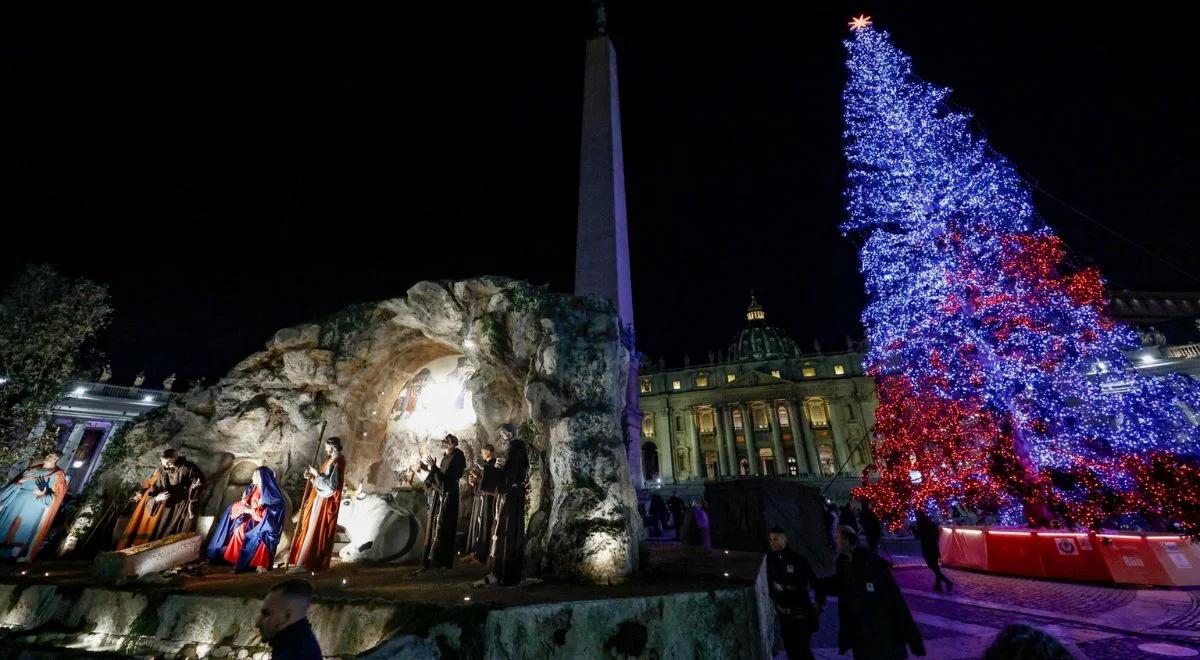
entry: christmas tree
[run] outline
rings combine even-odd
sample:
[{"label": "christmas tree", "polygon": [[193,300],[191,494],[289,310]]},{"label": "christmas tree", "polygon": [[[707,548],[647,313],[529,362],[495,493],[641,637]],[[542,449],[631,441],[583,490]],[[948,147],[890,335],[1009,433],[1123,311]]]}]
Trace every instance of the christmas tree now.
[{"label": "christmas tree", "polygon": [[842,231],[861,239],[861,266],[869,299],[863,318],[870,344],[866,368],[875,378],[880,404],[876,414],[878,480],[857,490],[897,525],[916,507],[994,509],[1005,522],[1020,523],[1035,506],[1087,527],[1134,517],[1153,524],[1178,524],[1195,534],[1200,518],[1198,469],[1200,382],[1181,375],[1149,376],[1137,373],[1123,351],[1136,347],[1135,334],[1107,316],[1103,279],[1094,268],[1073,268],[1062,243],[1037,215],[1028,184],[973,126],[969,115],[947,104],[949,90],[929,84],[913,74],[911,61],[865,18],[859,18],[847,43],[849,76],[844,94],[848,217]]}]

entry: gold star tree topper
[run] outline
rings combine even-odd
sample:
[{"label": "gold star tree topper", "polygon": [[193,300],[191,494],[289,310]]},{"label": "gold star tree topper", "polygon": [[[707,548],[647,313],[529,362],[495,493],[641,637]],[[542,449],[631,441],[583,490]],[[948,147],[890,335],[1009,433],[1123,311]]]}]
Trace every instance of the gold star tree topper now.
[{"label": "gold star tree topper", "polygon": [[871,17],[866,15],[860,15],[860,16],[852,18],[848,25],[852,30],[857,31],[864,29],[872,25]]}]

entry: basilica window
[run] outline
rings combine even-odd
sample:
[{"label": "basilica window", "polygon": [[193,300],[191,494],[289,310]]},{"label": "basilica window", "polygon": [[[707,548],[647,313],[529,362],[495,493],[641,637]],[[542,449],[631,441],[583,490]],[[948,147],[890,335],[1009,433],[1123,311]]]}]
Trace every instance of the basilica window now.
[{"label": "basilica window", "polygon": [[676,448],[675,467],[677,476],[681,481],[692,477],[691,469],[690,452],[686,447],[681,446]]},{"label": "basilica window", "polygon": [[803,377],[810,378],[816,376],[816,370],[814,365],[808,364],[802,367],[802,373]]},{"label": "basilica window", "polygon": [[707,373],[702,372],[697,374],[696,379],[696,387],[708,387],[709,383],[709,378]]},{"label": "basilica window", "polygon": [[824,399],[818,398],[810,398],[805,403],[810,423],[814,428],[827,428],[829,424],[828,406]]},{"label": "basilica window", "polygon": [[782,405],[777,407],[777,415],[779,419],[781,427],[791,427],[790,419],[787,407]]},{"label": "basilica window", "polygon": [[817,448],[820,467],[822,474],[826,476],[832,476],[834,473],[834,459],[831,445],[819,445]]},{"label": "basilica window", "polygon": [[655,421],[655,417],[654,413],[645,413],[642,420],[642,436],[648,438],[653,438],[655,435],[655,430],[654,425]]},{"label": "basilica window", "polygon": [[682,385],[681,381],[677,380],[673,380],[675,381],[672,381],[672,389],[675,390],[681,390]]},{"label": "basilica window", "polygon": [[752,409],[752,414],[755,428],[760,429],[769,428],[768,411],[765,406],[754,406]]},{"label": "basilica window", "polygon": [[657,481],[660,475],[659,460],[657,446],[652,442],[648,442],[643,444],[642,462],[645,480],[649,482]]},{"label": "basilica window", "polygon": [[742,416],[740,408],[734,408],[732,412],[732,418],[733,428],[737,431],[741,431],[744,429],[744,425]]},{"label": "basilica window", "polygon": [[845,369],[843,365],[838,364],[834,366],[834,375],[845,375]]},{"label": "basilica window", "polygon": [[699,429],[701,433],[709,434],[714,432],[714,415],[711,409],[707,409],[699,412],[698,417]]},{"label": "basilica window", "polygon": [[733,382],[736,378],[735,374],[729,373],[730,374],[726,374],[726,382],[728,383]]},{"label": "basilica window", "polygon": [[647,378],[648,379],[640,379],[640,392],[643,394],[647,394],[652,392],[652,387],[651,380]]},{"label": "basilica window", "polygon": [[715,451],[707,451],[704,455],[706,469],[708,478],[716,478],[719,474],[719,466],[717,454]]},{"label": "basilica window", "polygon": [[749,476],[749,461],[743,458],[739,460],[739,466],[738,470],[740,476]]},{"label": "basilica window", "polygon": [[683,430],[682,425],[683,422],[682,417],[677,415],[675,419],[675,431],[679,432]]},{"label": "basilica window", "polygon": [[781,378],[781,374],[780,370],[771,370],[770,374],[775,378],[777,379]]},{"label": "basilica window", "polygon": [[788,476],[795,477],[799,475],[798,467],[796,459],[793,457],[787,457],[786,462]]}]

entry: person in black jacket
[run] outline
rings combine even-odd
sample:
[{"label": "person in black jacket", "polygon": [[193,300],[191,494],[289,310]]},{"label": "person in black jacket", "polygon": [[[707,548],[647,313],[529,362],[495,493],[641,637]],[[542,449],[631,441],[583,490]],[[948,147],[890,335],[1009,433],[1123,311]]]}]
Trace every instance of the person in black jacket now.
[{"label": "person in black jacket", "polygon": [[321,660],[323,655],[306,616],[312,597],[312,585],[303,579],[289,579],[271,588],[262,602],[257,624],[262,638],[270,647],[273,660]]},{"label": "person in black jacket", "polygon": [[909,648],[917,656],[925,656],[923,639],[887,563],[868,548],[859,544],[858,530],[842,525],[837,534],[838,551],[836,574],[830,585],[837,591],[839,624],[838,639],[839,654],[851,650],[856,660],[890,660],[907,658]]},{"label": "person in black jacket", "polygon": [[882,524],[880,520],[873,511],[868,500],[864,499],[859,499],[861,504],[859,518],[864,535],[867,541],[868,547],[873,551],[878,552],[882,535]]},{"label": "person in black jacket", "polygon": [[942,572],[939,565],[940,557],[939,534],[939,526],[922,510],[917,510],[916,515],[915,535],[920,543],[922,555],[927,565],[935,576],[934,591],[943,592],[942,585],[943,581],[946,586],[946,591],[952,590],[953,584]]},{"label": "person in black jacket", "polygon": [[[773,603],[784,646],[789,660],[810,660],[814,657],[810,648],[811,636],[819,627],[819,608],[813,604],[809,589],[816,589],[818,581],[810,565],[804,557],[787,548],[787,536],[785,530],[776,526],[770,530],[768,537],[770,550],[767,555],[767,574],[769,595]],[[824,602],[823,592],[817,589],[817,601],[821,606]]]},{"label": "person in black jacket", "polygon": [[686,504],[683,499],[678,496],[677,492],[672,492],[671,497],[667,500],[666,504],[671,514],[671,527],[675,532],[675,538],[679,539],[681,534],[684,512],[686,508]]}]

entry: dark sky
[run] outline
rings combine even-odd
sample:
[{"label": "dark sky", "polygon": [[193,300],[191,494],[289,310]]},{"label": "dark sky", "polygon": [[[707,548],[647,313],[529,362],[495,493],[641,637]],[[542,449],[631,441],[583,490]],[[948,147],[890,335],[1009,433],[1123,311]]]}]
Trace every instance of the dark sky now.
[{"label": "dark sky", "polygon": [[[22,264],[39,261],[110,284],[117,315],[102,342],[122,383],[145,366],[153,384],[173,370],[183,379],[219,376],[280,328],[359,302],[401,295],[414,281],[498,272],[568,291],[572,285],[582,48],[578,25],[587,3],[545,2],[375,4],[437,6],[388,14],[358,1],[315,8],[306,3],[36,3],[0,18],[0,109],[6,237],[0,280],[6,283]],[[1193,3],[717,3],[611,0],[608,13],[620,60],[636,318],[642,350],[677,364],[686,350],[698,361],[740,329],[749,288],[757,290],[771,320],[788,329],[804,347],[840,348],[845,334],[860,335],[861,283],[853,244],[842,238],[840,103],[846,18],[863,9],[892,33],[926,79],[954,88],[956,104],[971,109],[996,146],[1042,187],[1189,272],[1200,272],[1192,198],[1196,193],[1197,44]],[[1131,288],[1200,289],[1200,284],[1041,196],[1042,212],[1083,260],[1093,259],[1116,284]]]}]

